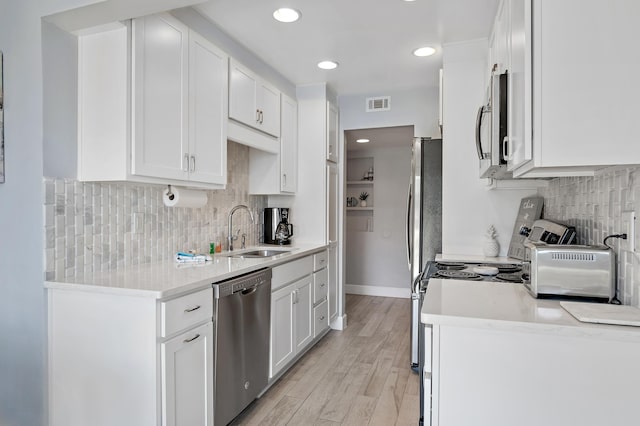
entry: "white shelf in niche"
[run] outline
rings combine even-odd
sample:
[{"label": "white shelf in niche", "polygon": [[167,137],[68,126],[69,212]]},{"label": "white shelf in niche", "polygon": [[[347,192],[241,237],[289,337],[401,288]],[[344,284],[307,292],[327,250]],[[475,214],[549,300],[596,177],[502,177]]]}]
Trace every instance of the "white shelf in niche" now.
[{"label": "white shelf in niche", "polygon": [[373,186],[374,182],[373,180],[362,180],[360,181],[347,181],[347,185],[354,185]]},{"label": "white shelf in niche", "polygon": [[371,207],[367,206],[369,207],[347,207],[347,211],[373,211],[375,207]]}]

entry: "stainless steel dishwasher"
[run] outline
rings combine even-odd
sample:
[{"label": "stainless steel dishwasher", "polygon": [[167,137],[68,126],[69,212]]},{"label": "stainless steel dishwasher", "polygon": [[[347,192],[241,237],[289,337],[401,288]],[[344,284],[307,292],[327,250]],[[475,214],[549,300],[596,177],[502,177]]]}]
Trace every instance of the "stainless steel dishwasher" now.
[{"label": "stainless steel dishwasher", "polygon": [[272,269],[264,269],[259,271],[214,284],[215,327],[216,331],[214,354],[215,360],[214,373],[215,379],[214,402],[214,426],[227,425],[265,389],[268,381],[269,360],[271,286]]}]

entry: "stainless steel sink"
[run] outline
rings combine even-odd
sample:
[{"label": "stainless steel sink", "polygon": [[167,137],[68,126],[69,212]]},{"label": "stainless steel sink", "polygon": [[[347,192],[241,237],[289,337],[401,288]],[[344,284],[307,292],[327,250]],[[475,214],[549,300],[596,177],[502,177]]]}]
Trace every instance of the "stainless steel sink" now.
[{"label": "stainless steel sink", "polygon": [[285,250],[266,249],[262,250],[254,250],[245,252],[241,252],[236,254],[230,254],[231,257],[248,258],[263,258],[270,257],[282,254],[290,253],[290,251]]}]

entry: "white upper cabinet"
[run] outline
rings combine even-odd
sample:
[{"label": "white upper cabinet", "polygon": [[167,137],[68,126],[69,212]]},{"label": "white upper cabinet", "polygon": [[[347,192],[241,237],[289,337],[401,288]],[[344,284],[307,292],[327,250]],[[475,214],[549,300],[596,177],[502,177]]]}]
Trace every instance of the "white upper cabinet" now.
[{"label": "white upper cabinet", "polygon": [[327,118],[326,127],[327,125],[326,148],[327,150],[326,159],[337,164],[339,157],[338,149],[339,139],[339,129],[338,125],[339,113],[338,108],[327,100]]},{"label": "white upper cabinet", "polygon": [[227,116],[228,100],[228,56],[212,44],[195,32],[190,32],[189,65],[189,153],[196,159],[190,170],[190,179],[202,182],[226,183]]},{"label": "white upper cabinet", "polygon": [[297,190],[298,156],[298,106],[296,101],[283,94],[281,98],[281,124],[279,152],[276,154],[257,149],[251,149],[249,156],[250,160],[249,175],[249,194],[266,194],[270,195],[279,194],[294,194]]},{"label": "white upper cabinet", "polygon": [[204,187],[221,188],[226,182],[226,161],[228,78],[228,56],[209,42],[170,15],[160,14],[136,19],[116,29],[79,37],[79,154],[78,179],[87,181],[116,180],[157,183],[176,183]]},{"label": "white upper cabinet", "polygon": [[[589,175],[606,166],[636,164],[640,163],[640,150],[632,148],[638,131],[637,118],[640,114],[640,86],[636,84],[640,69],[640,54],[637,48],[637,41],[640,37],[640,2],[615,2],[615,7],[607,7],[601,2],[593,0],[569,0],[558,2],[531,0],[511,0],[511,46],[509,167],[517,177],[543,177]],[[594,31],[594,21],[598,30]]]},{"label": "white upper cabinet", "polygon": [[291,98],[282,95],[281,116],[282,127],[281,130],[281,152],[280,156],[281,174],[281,191],[288,193],[295,193],[297,189],[297,175],[298,165],[297,158],[298,150],[297,103]]},{"label": "white upper cabinet", "polygon": [[280,136],[280,91],[265,81],[259,76],[231,58],[230,62],[229,95],[229,118],[233,119],[246,125],[276,137]]},{"label": "white upper cabinet", "polygon": [[134,64],[133,90],[134,94],[134,125],[132,174],[183,180],[188,179],[189,165],[190,160],[188,150],[188,129],[186,125],[188,114],[188,27],[168,15],[154,15],[133,21],[134,42],[133,46]]}]

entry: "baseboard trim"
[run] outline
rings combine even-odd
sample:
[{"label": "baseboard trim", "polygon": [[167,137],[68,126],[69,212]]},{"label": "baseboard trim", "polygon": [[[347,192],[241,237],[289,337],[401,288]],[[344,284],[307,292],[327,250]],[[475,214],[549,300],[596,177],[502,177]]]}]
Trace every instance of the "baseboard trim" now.
[{"label": "baseboard trim", "polygon": [[409,288],[388,287],[376,286],[365,286],[361,285],[345,284],[345,292],[348,294],[356,294],[361,295],[385,297],[402,298],[411,298],[411,293]]},{"label": "baseboard trim", "polygon": [[336,330],[344,330],[347,326],[347,314],[342,315],[344,316],[338,316],[332,321],[330,325],[331,329]]}]

